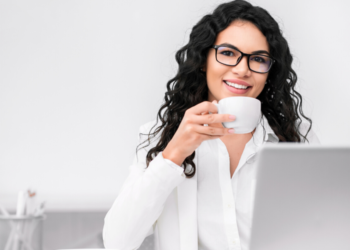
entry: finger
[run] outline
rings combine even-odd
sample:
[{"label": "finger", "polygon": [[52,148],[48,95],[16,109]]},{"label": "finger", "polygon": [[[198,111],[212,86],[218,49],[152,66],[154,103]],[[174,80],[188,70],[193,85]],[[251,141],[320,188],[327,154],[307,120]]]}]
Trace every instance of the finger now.
[{"label": "finger", "polygon": [[[202,115],[208,115],[210,113],[207,111],[205,112],[203,112]],[[215,112],[213,113],[217,114],[217,112]]]},{"label": "finger", "polygon": [[229,134],[232,134],[227,131],[231,128],[227,128],[211,127],[207,126],[195,125],[194,127],[194,131],[199,134],[206,136],[221,136]]},{"label": "finger", "polygon": [[233,116],[230,114],[207,114],[205,115],[192,115],[188,117],[191,123],[198,124],[209,124],[227,122],[231,122],[235,120],[236,118],[233,114]]},{"label": "finger", "polygon": [[190,114],[201,115],[203,112],[207,112],[216,113],[218,112],[217,106],[215,104],[208,101],[204,101],[194,106],[186,111],[186,113]]}]

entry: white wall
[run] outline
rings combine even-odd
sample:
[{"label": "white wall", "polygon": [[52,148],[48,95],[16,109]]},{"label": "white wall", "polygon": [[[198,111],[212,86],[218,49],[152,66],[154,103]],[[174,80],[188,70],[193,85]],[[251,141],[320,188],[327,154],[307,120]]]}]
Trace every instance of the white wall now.
[{"label": "white wall", "polygon": [[[136,149],[139,126],[154,119],[162,102],[167,82],[176,72],[175,52],[188,41],[189,32],[198,20],[224,1],[198,0],[165,1],[159,0],[147,1],[135,0],[132,5],[127,1],[95,1],[87,0],[53,1],[35,0],[29,1],[18,0],[14,1],[0,1],[0,202],[11,208],[15,208],[16,194],[20,189],[35,188],[41,199],[47,201],[48,210],[104,210],[110,207],[126,177]],[[313,119],[314,128],[323,144],[349,144],[350,102],[350,84],[346,74],[350,66],[349,6],[346,1],[332,1],[332,6],[324,1],[304,1],[256,0],[251,3],[267,9],[279,22],[295,58],[295,69],[299,75],[300,90],[303,95],[306,114]]]}]

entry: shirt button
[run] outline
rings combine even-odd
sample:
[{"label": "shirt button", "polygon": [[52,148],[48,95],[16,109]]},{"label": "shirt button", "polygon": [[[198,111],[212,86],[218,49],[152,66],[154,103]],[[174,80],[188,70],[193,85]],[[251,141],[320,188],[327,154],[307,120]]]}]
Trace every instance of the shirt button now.
[{"label": "shirt button", "polygon": [[231,208],[231,204],[228,204],[228,208]]}]

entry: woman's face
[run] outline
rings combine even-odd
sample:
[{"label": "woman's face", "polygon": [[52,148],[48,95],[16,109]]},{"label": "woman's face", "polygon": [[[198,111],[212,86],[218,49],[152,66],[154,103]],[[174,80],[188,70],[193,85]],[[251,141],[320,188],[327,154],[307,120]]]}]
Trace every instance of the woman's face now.
[{"label": "woman's face", "polygon": [[[268,76],[268,72],[263,74],[254,72],[249,69],[247,61],[248,60],[247,56],[243,56],[243,57],[237,66],[226,66],[216,61],[215,54],[215,49],[210,49],[208,53],[206,64],[204,68],[206,72],[207,83],[209,91],[208,97],[208,101],[219,100],[227,97],[238,96],[244,96],[256,98],[260,94],[264,87]],[[264,50],[269,52],[269,46],[266,38],[256,26],[250,22],[246,21],[235,20],[224,30],[219,33],[214,44],[219,45],[226,43],[230,44],[234,46],[244,53],[251,54],[255,51]],[[228,87],[225,81],[234,82],[237,84],[245,84],[249,86],[246,90]]]}]

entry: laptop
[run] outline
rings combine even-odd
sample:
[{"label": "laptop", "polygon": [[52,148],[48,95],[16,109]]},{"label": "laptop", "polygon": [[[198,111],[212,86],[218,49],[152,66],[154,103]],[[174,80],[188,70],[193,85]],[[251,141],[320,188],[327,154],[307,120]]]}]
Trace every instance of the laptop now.
[{"label": "laptop", "polygon": [[282,143],[275,145],[264,145],[257,155],[258,168],[255,187],[252,220],[251,237],[249,245],[249,250],[338,250],[350,250],[350,146],[327,146],[290,143]]}]

